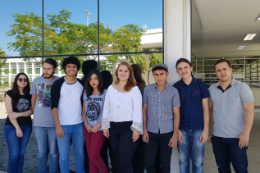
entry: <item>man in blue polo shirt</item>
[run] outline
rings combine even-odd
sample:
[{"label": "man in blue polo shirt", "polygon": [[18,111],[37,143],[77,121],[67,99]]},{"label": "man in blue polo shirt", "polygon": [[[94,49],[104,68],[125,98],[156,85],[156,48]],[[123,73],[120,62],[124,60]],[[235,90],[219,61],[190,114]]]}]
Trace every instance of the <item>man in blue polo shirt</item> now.
[{"label": "man in blue polo shirt", "polygon": [[209,133],[209,113],[208,104],[209,92],[205,83],[195,78],[191,74],[193,68],[191,64],[188,60],[184,58],[180,58],[176,63],[176,69],[178,73],[182,79],[173,85],[178,91],[180,96],[181,104],[181,115],[180,126],[178,136],[178,148],[180,156],[180,173],[188,173],[190,169],[190,158],[192,161],[192,173],[203,173],[203,162],[204,150],[205,142],[207,142]]}]

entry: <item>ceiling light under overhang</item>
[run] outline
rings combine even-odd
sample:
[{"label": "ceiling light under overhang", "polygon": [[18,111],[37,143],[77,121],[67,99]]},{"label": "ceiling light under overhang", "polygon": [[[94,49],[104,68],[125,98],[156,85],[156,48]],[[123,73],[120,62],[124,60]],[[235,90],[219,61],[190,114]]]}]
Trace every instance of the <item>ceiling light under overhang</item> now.
[{"label": "ceiling light under overhang", "polygon": [[254,39],[254,37],[258,34],[256,33],[251,33],[247,34],[244,38],[243,41],[249,41]]},{"label": "ceiling light under overhang", "polygon": [[259,13],[256,19],[256,21],[260,21],[260,13]]},{"label": "ceiling light under overhang", "polygon": [[239,46],[237,49],[241,50],[246,48],[248,46]]}]

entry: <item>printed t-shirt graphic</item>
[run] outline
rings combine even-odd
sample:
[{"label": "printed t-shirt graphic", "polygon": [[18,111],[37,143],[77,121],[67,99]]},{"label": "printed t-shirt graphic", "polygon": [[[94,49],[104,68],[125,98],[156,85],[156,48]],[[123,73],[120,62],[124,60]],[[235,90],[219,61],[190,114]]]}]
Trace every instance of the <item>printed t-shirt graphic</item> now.
[{"label": "printed t-shirt graphic", "polygon": [[29,109],[30,105],[30,104],[29,100],[24,98],[20,98],[17,103],[16,108],[21,112],[27,111]]},{"label": "printed t-shirt graphic", "polygon": [[51,97],[50,92],[51,94],[51,89],[52,83],[39,83],[37,87],[38,103],[37,102],[38,107],[50,107],[51,105]]},{"label": "printed t-shirt graphic", "polygon": [[87,104],[86,116],[88,117],[89,121],[94,121],[98,119],[100,115],[100,106],[99,102],[96,102],[96,100],[98,100],[102,102],[103,100],[103,98],[87,98],[88,106]]}]

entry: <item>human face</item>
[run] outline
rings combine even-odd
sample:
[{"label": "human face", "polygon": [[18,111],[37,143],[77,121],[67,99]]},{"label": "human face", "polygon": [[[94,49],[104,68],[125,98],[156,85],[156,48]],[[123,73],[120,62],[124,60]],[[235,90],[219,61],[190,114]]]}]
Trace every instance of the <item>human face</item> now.
[{"label": "human face", "polygon": [[166,84],[167,78],[169,74],[169,72],[167,72],[164,70],[156,70],[153,72],[153,76],[155,80],[157,85],[162,85]]},{"label": "human face", "polygon": [[176,69],[178,74],[179,74],[181,78],[185,79],[191,77],[191,73],[193,69],[193,68],[192,66],[191,68],[189,64],[185,62],[182,62],[177,65],[177,69]]},{"label": "human face", "polygon": [[42,71],[42,75],[43,75],[45,79],[48,79],[52,78],[54,73],[55,73],[57,69],[56,67],[54,70],[53,65],[47,63],[43,63]]},{"label": "human face", "polygon": [[217,77],[218,77],[221,82],[225,82],[231,79],[232,72],[232,68],[229,67],[227,62],[223,62],[218,64],[215,66],[215,73]]},{"label": "human face", "polygon": [[118,74],[117,78],[118,77],[120,81],[127,81],[130,75],[130,71],[128,70],[127,66],[123,65],[120,65],[118,69],[117,76]]},{"label": "human face", "polygon": [[[18,77],[17,84],[19,88],[23,88],[26,87],[27,83],[28,85],[28,80],[26,76],[25,75],[21,75]],[[24,81],[25,79],[26,81],[27,82]],[[20,81],[21,80],[23,81]]]},{"label": "human face", "polygon": [[66,74],[67,75],[72,77],[76,77],[78,71],[77,66],[78,65],[72,64],[67,64],[65,69],[64,70]]},{"label": "human face", "polygon": [[99,82],[98,78],[96,74],[92,74],[89,80],[89,83],[93,88],[97,88],[99,84]]}]

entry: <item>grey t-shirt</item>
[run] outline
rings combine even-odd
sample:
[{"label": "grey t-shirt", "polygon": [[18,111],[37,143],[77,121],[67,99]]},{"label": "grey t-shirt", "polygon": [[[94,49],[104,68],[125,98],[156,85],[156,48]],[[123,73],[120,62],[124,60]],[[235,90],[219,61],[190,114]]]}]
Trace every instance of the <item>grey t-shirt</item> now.
[{"label": "grey t-shirt", "polygon": [[253,93],[249,87],[246,83],[242,82],[232,79],[231,86],[224,91],[219,87],[220,83],[219,82],[210,86],[209,90],[211,98],[209,99],[209,103],[213,103],[213,135],[218,137],[227,138],[236,138],[243,133],[244,129],[245,120],[245,112],[243,107],[243,103],[251,102],[254,101]]},{"label": "grey t-shirt", "polygon": [[[88,124],[92,126],[92,128],[96,125],[101,122],[103,114],[103,108],[105,99],[106,91],[108,90],[104,90],[103,94],[96,95],[92,95],[88,97],[87,98],[86,91],[84,91],[83,95],[83,99],[86,104],[85,111],[86,116],[87,118]],[[103,130],[100,127],[99,131]]]},{"label": "grey t-shirt", "polygon": [[50,93],[51,91],[51,87],[54,82],[60,78],[56,76],[55,77],[53,80],[49,81],[45,80],[43,76],[35,79],[34,80],[31,87],[30,94],[33,95],[37,95],[37,97],[34,110],[33,124],[34,126],[45,127],[55,127],[54,122],[52,115],[51,108],[51,97]]}]

